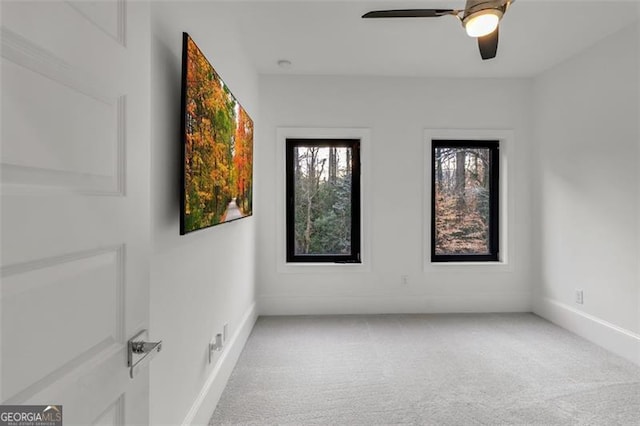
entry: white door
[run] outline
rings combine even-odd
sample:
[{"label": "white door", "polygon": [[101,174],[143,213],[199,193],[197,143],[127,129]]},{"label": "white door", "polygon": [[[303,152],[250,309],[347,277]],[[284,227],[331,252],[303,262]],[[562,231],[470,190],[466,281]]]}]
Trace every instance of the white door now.
[{"label": "white door", "polygon": [[0,330],[1,404],[63,405],[63,424],[148,424],[149,370],[144,368],[132,380],[128,375],[126,350],[127,340],[148,325],[150,184],[149,73],[149,4],[137,1],[1,1],[1,70],[1,180],[2,184]]}]

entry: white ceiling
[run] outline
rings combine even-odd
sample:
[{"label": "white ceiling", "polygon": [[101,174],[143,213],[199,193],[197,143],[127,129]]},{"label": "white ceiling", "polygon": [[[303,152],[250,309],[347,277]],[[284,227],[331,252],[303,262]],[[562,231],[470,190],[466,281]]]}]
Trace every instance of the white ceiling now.
[{"label": "white ceiling", "polygon": [[[539,73],[639,19],[639,1],[593,1],[585,0],[561,1],[517,0],[501,22],[498,57],[490,61],[481,61],[475,40],[467,36],[456,18],[364,20],[360,16],[369,10],[411,8],[464,8],[464,0],[426,1],[402,0],[370,1],[278,1],[261,0],[257,1],[226,2],[218,5],[231,13],[243,35],[243,41],[258,71],[267,74],[307,74],[462,77],[528,77]],[[289,59],[294,65],[289,69],[280,69],[277,64],[278,59]]]}]

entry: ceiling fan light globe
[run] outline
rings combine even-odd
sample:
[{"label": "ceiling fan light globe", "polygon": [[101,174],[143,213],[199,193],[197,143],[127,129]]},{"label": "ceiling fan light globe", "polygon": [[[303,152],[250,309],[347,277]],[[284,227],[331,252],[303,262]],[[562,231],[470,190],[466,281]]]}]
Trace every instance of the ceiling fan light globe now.
[{"label": "ceiling fan light globe", "polygon": [[491,9],[489,10],[483,10],[470,15],[464,19],[463,24],[469,37],[481,37],[492,33],[497,27],[502,16],[502,12],[495,9]]}]

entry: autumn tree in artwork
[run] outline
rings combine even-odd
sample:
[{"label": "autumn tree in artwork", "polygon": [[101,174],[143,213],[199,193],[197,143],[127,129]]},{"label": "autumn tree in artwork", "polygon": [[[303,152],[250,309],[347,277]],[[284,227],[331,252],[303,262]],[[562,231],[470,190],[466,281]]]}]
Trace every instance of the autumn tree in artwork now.
[{"label": "autumn tree in artwork", "polygon": [[240,107],[238,117],[238,122],[236,130],[235,141],[234,161],[236,203],[242,211],[249,212],[252,210],[252,174],[253,166],[252,162],[253,156],[253,123],[244,110]]},{"label": "autumn tree in artwork", "polygon": [[185,109],[185,229],[192,230],[216,224],[225,220],[228,211],[235,201],[241,215],[251,214],[252,160],[253,124],[247,114],[237,102],[223,82],[192,40],[188,37],[187,54]]}]

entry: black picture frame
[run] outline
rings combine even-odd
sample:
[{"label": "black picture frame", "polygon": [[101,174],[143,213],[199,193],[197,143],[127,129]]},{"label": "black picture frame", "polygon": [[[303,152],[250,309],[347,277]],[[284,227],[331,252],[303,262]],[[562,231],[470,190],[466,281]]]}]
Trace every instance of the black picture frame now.
[{"label": "black picture frame", "polygon": [[[188,33],[184,32],[182,47],[182,67],[180,113],[180,156],[181,160],[180,209],[180,236],[189,233],[253,216],[253,121]],[[228,163],[225,168],[218,167],[219,170],[227,170],[223,178],[225,185],[214,184],[215,190],[210,192],[204,191],[206,197],[215,198],[216,208],[210,208],[211,202],[199,204],[206,206],[197,211],[206,217],[194,224],[195,220],[190,220],[187,206],[189,196],[187,188],[189,184],[187,166],[192,153],[188,151],[188,138],[191,127],[197,125],[202,117],[191,114],[188,110],[191,100],[188,94],[190,83],[188,79],[190,60],[190,52],[202,60],[200,64],[207,68],[206,81],[210,88],[216,85],[220,97],[228,102],[206,117],[214,130],[218,124],[218,111],[228,111],[226,121],[223,125],[229,127],[230,119],[235,124],[233,136],[226,135],[225,157]],[[239,133],[234,133],[239,129],[244,129],[246,138],[238,137]],[[244,157],[236,162],[236,157],[241,150]],[[205,162],[211,170],[217,167]],[[225,191],[223,197],[219,195],[221,191]],[[213,141],[214,136],[206,136]],[[224,198],[223,204],[217,201]]]}]

